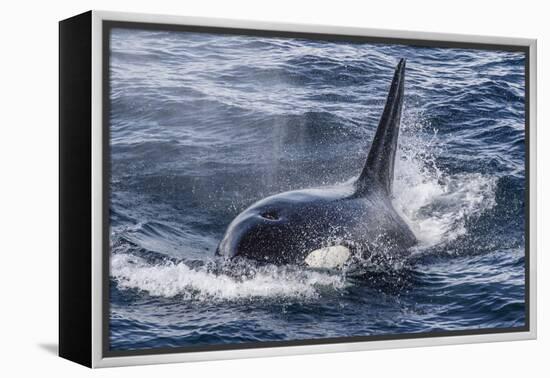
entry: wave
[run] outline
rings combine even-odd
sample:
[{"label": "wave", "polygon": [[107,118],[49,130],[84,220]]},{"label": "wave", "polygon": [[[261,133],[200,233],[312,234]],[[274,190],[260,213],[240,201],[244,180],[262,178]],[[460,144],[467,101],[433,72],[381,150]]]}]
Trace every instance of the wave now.
[{"label": "wave", "polygon": [[206,265],[201,267],[193,268],[183,262],[166,261],[153,264],[138,256],[127,254],[113,254],[111,258],[111,276],[121,289],[136,289],[147,293],[152,296],[171,297],[178,297],[184,300],[229,300],[259,298],[274,298],[279,297],[301,299],[313,299],[319,297],[323,291],[332,290],[339,290],[345,288],[345,280],[342,274],[294,269],[290,267],[265,266],[253,268],[248,264],[237,268],[233,266],[230,272],[218,272]]},{"label": "wave", "polygon": [[428,127],[421,122],[410,122],[405,124],[397,158],[394,187],[394,207],[407,223],[420,242],[421,247],[429,247],[450,242],[467,233],[466,224],[469,219],[476,217],[495,206],[495,192],[497,184],[497,177],[478,173],[466,173],[448,174],[438,167],[437,162],[438,147],[437,142],[437,131],[432,130],[432,138],[420,137],[418,135],[425,132]]}]

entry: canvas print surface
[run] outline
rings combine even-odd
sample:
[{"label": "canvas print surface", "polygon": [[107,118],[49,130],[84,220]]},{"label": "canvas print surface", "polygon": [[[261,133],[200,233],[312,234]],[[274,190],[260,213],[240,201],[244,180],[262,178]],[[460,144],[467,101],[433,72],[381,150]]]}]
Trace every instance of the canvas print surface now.
[{"label": "canvas print surface", "polygon": [[289,341],[334,340],[347,337],[438,335],[456,331],[487,331],[520,329],[526,325],[525,270],[525,123],[525,53],[465,48],[419,47],[395,44],[113,27],[109,32],[108,84],[109,184],[109,249],[108,346],[111,351],[146,351],[158,349],[233,346]]}]

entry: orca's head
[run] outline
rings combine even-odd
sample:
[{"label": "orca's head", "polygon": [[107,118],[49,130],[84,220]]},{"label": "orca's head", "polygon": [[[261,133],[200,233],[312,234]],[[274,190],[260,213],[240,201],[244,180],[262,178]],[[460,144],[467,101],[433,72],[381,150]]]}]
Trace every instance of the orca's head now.
[{"label": "orca's head", "polygon": [[256,203],[238,215],[229,225],[216,251],[217,255],[229,258],[242,257],[260,262],[275,264],[303,264],[310,253],[326,246],[326,241],[331,232],[329,203],[305,191],[298,191],[285,193],[266,198]]}]

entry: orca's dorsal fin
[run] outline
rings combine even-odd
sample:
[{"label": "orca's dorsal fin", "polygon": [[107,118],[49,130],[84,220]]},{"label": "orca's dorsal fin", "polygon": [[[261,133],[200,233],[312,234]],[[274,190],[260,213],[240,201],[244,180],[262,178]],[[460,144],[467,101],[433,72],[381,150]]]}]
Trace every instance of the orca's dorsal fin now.
[{"label": "orca's dorsal fin", "polygon": [[396,67],[383,112],[375,135],[364,167],[357,181],[357,195],[365,195],[370,189],[378,188],[385,192],[388,197],[392,192],[395,159],[404,92],[405,68],[406,63],[405,59],[401,59]]}]

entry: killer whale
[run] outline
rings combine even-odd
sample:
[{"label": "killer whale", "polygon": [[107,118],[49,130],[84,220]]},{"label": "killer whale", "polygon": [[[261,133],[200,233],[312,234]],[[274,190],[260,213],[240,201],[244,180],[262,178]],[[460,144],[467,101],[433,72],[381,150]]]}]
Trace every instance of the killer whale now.
[{"label": "killer whale", "polygon": [[395,210],[391,202],[395,160],[404,93],[406,60],[402,58],[397,65],[390,87],[383,112],[363,168],[358,178],[343,185],[291,191],[270,196],[255,203],[239,214],[229,225],[215,253],[229,259],[241,257],[256,261],[279,265],[288,264],[306,265],[315,268],[339,268],[352,260],[371,261],[373,256],[384,256],[393,259],[407,254],[409,248],[417,243],[415,236],[405,222]]}]

